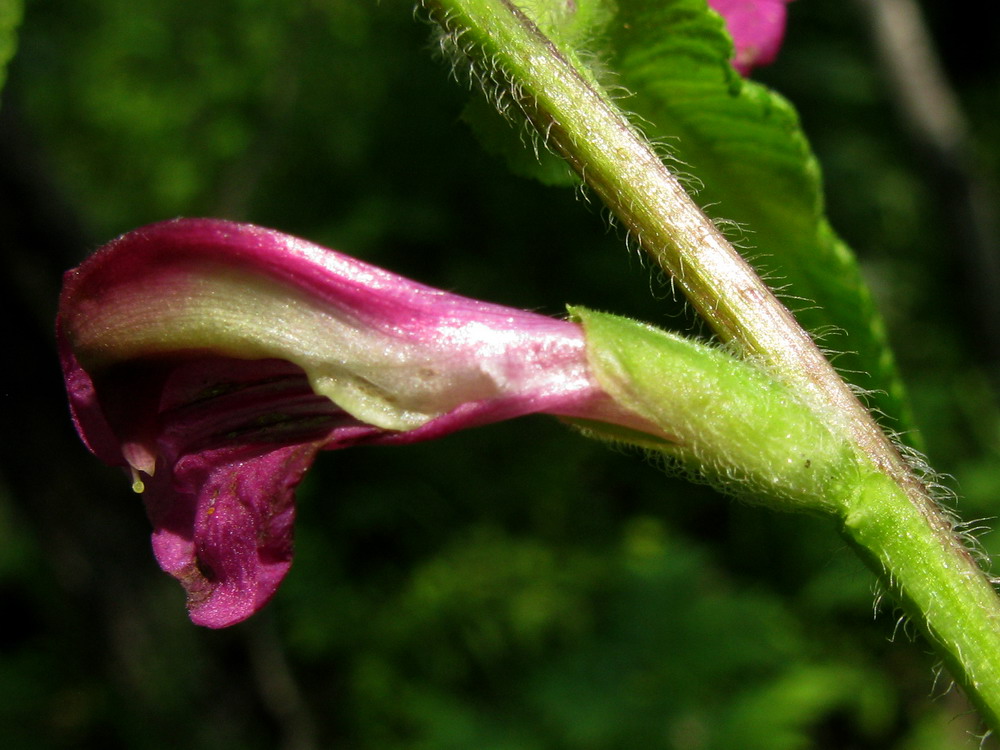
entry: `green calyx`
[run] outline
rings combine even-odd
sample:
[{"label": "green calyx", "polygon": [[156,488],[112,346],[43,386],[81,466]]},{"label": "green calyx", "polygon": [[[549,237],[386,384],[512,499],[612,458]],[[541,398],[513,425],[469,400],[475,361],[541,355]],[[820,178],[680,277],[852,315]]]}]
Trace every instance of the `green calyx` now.
[{"label": "green calyx", "polygon": [[625,318],[574,307],[569,312],[584,328],[589,366],[602,388],[619,404],[643,416],[677,439],[675,443],[652,443],[589,424],[583,428],[597,437],[636,444],[661,452],[685,471],[743,499],[782,509],[839,514],[845,509],[864,466],[846,436],[840,434],[788,387],[751,362],[741,360],[724,351]]}]

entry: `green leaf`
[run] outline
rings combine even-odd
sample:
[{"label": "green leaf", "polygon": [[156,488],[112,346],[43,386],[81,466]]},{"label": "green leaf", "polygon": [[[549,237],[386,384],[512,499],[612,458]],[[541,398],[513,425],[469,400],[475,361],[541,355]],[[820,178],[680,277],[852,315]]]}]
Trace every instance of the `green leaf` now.
[{"label": "green leaf", "polygon": [[623,103],[645,123],[644,130],[652,140],[666,143],[672,157],[702,186],[696,197],[714,216],[736,223],[734,240],[745,248],[758,269],[783,295],[803,326],[839,355],[834,362],[846,379],[870,393],[869,404],[895,420],[892,428],[908,428],[908,407],[883,326],[853,254],[838,238],[825,219],[820,170],[792,106],[781,96],[752,81],[742,79],[728,63],[733,48],[720,17],[707,9],[704,0],[620,0],[618,14],[608,33],[610,61],[621,85],[634,94]]},{"label": "green leaf", "polygon": [[20,23],[23,13],[23,5],[21,0],[0,0],[0,90],[2,90],[5,79],[6,66],[14,54],[16,47],[16,30]]}]

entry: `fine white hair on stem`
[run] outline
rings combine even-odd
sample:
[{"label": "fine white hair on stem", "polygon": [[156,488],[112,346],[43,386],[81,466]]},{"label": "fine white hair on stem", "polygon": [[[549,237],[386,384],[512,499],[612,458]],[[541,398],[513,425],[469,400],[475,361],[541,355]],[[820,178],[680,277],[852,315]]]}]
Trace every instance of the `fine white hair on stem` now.
[{"label": "fine white hair on stem", "polygon": [[[712,220],[719,230],[733,246],[743,251],[743,255],[747,258],[747,253],[755,248],[750,236],[754,232],[746,223],[727,218],[716,218]],[[748,257],[748,261],[752,263],[760,276],[766,281],[770,282],[768,270],[758,264],[757,258],[752,259]],[[702,207],[704,211],[708,212],[709,205]]]}]

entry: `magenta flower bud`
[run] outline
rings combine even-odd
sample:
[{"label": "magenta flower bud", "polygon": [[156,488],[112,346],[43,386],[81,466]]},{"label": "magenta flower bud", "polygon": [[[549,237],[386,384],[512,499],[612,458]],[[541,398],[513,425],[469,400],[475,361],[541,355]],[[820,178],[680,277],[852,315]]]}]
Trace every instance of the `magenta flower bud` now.
[{"label": "magenta flower bud", "polygon": [[772,63],[776,57],[784,37],[788,0],[708,0],[708,5],[723,17],[735,47],[733,66],[744,76],[749,75],[753,68]]},{"label": "magenta flower bud", "polygon": [[72,416],[85,445],[106,463],[126,467],[154,525],[153,546],[159,565],[184,585],[193,622],[218,628],[243,620],[268,602],[291,564],[295,488],[317,452],[363,443],[403,443],[434,438],[456,430],[536,412],[600,421],[655,434],[661,431],[613,402],[589,373],[582,329],[575,323],[478,301],[432,289],[300,239],[253,226],[213,220],[176,220],[139,229],[115,240],[66,275],[56,326]]}]

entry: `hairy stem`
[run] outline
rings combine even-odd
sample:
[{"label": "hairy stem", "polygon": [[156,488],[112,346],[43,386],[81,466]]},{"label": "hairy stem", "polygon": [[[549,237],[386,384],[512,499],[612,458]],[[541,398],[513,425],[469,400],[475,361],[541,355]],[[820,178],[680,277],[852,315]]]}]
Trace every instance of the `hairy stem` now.
[{"label": "hairy stem", "polygon": [[691,198],[649,144],[572,52],[545,35],[513,0],[424,0],[424,5],[445,32],[444,42],[470,62],[475,74],[513,99],[552,149],[561,154],[666,271],[720,338],[759,362],[802,397],[817,416],[845,436],[857,449],[860,479],[843,488],[836,507],[844,533],[864,551],[864,556],[924,629],[990,723],[1000,728],[1000,599],[904,459],[790,313]]},{"label": "hairy stem", "polygon": [[996,732],[1000,726],[1000,611],[995,590],[968,551],[952,534],[942,532],[937,523],[929,522],[925,512],[910,502],[905,492],[885,474],[873,470],[860,482],[842,519],[842,530],[933,644],[938,654],[980,712],[985,722]]}]

